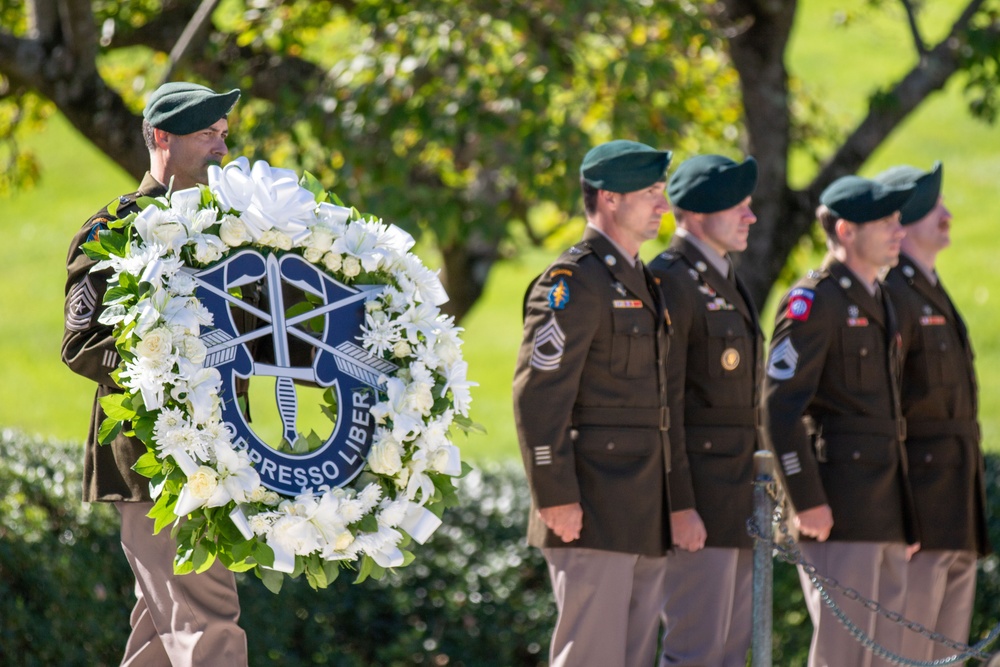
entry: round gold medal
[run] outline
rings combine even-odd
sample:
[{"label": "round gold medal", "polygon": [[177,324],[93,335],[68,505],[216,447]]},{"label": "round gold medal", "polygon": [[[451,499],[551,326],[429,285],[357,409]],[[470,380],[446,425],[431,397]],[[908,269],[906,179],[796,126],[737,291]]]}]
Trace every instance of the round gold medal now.
[{"label": "round gold medal", "polygon": [[731,371],[737,368],[740,362],[740,353],[734,348],[731,347],[724,350],[721,357],[721,366],[727,371]]}]

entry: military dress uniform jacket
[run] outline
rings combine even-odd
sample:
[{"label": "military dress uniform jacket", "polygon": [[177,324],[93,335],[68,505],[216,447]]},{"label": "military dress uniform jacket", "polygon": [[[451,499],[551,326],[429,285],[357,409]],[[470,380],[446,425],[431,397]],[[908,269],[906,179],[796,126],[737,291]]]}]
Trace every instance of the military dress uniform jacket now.
[{"label": "military dress uniform jacket", "polygon": [[868,292],[848,267],[829,257],[821,271],[810,273],[783,298],[779,306],[764,385],[764,443],[778,455],[786,489],[797,511],[828,504],[835,519],[830,540],[911,543],[917,541],[917,525],[909,487],[904,449],[905,423],[901,417],[899,393],[900,344],[895,315],[886,290],[879,284],[875,297]]},{"label": "military dress uniform jacket", "polygon": [[120,391],[109,374],[116,369],[121,360],[116,348],[112,327],[102,324],[98,320],[111,269],[98,273],[89,272],[96,263],[80,249],[83,244],[96,238],[107,222],[139,210],[136,201],[139,197],[165,195],[166,188],[147,173],[136,192],[120,196],[114,216],[106,207],[89,219],[75,235],[70,245],[67,261],[67,280],[65,289],[64,332],[61,348],[62,361],[73,371],[97,383],[85,451],[83,501],[149,501],[149,479],[130,469],[147,448],[140,440],[119,435],[107,446],[100,445],[97,434],[105,415],[98,402],[101,397]]},{"label": "military dress uniform jacket", "polygon": [[[533,503],[527,535],[532,546],[589,548],[660,557],[671,548],[668,487],[669,445],[664,363],[669,343],[664,307],[651,275],[644,267],[634,268],[601,233],[588,228],[582,242],[569,249],[530,286],[525,298],[524,334],[517,362],[513,388],[515,420]],[[582,537],[567,545],[544,525],[535,509],[574,503],[583,505]]]},{"label": "military dress uniform jacket", "polygon": [[940,282],[933,284],[911,258],[901,253],[899,264],[889,272],[886,282],[898,315],[904,356],[902,380],[902,409],[907,421],[906,449],[908,457],[910,481],[922,529],[921,549],[969,550],[985,556],[992,552],[987,532],[985,485],[979,426],[977,420],[978,391],[974,367],[974,355],[966,326]]},{"label": "military dress uniform jacket", "polygon": [[720,274],[689,239],[675,236],[668,250],[648,264],[658,282],[671,318],[671,339],[666,368],[672,449],[672,468],[669,479],[672,511],[695,508],[706,526],[708,547],[751,548],[753,543],[746,530],[746,520],[753,514],[753,456],[758,446],[759,404],[763,365],[763,336],[752,300],[739,278],[734,282]]}]

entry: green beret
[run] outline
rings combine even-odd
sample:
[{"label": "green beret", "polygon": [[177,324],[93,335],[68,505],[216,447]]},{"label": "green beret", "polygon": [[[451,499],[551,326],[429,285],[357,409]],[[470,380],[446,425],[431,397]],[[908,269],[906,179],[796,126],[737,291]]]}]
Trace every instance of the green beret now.
[{"label": "green beret", "polygon": [[875,177],[875,181],[890,186],[915,185],[914,193],[901,209],[901,224],[906,225],[911,224],[920,220],[930,212],[936,205],[940,196],[943,174],[942,162],[936,161],[929,172],[924,172],[914,167],[906,165],[889,168]]},{"label": "green beret", "polygon": [[187,82],[170,82],[162,85],[151,93],[142,116],[154,127],[178,135],[190,134],[207,128],[228,115],[240,96],[240,91],[235,89],[226,93],[217,93],[204,86]]},{"label": "green beret", "polygon": [[614,140],[594,147],[585,156],[580,169],[581,177],[584,182],[598,189],[621,193],[627,193],[643,189],[657,182],[665,180],[665,174],[672,155],[670,151],[658,150],[641,143],[625,140]]},{"label": "green beret", "polygon": [[713,213],[734,207],[752,194],[756,186],[758,177],[758,169],[756,161],[753,157],[747,157],[743,163],[738,163],[724,156],[708,154],[695,156],[681,163],[669,181],[668,192],[671,201],[677,208],[698,213]]},{"label": "green beret", "polygon": [[820,202],[824,205],[837,217],[857,224],[861,224],[881,219],[901,209],[915,189],[915,185],[888,186],[860,176],[843,176],[832,183],[821,193]]}]

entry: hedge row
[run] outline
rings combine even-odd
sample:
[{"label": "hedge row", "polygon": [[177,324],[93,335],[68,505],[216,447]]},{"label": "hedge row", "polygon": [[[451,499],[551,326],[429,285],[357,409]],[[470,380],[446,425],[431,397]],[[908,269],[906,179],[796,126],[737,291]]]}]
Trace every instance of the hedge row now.
[{"label": "hedge row", "polygon": [[[348,667],[378,665],[541,665],[546,663],[547,642],[556,615],[542,558],[522,540],[529,499],[519,464],[490,464],[462,481],[463,507],[449,511],[444,525],[418,553],[418,562],[379,581],[353,585],[353,577],[342,575],[330,588],[316,593],[303,582],[287,582],[279,596],[269,593],[255,577],[239,576],[243,627],[247,630],[251,665],[335,665]],[[0,434],[0,664],[32,666],[117,665],[128,633],[128,617],[133,599],[131,575],[117,540],[118,517],[112,506],[80,503],[81,453],[78,446],[52,443],[6,431]],[[775,665],[803,664],[811,631],[794,568],[778,563],[775,574]],[[996,555],[982,562],[974,630],[979,637],[1000,621],[1000,572]],[[989,458],[994,541],[1000,545],[1000,458]]]}]

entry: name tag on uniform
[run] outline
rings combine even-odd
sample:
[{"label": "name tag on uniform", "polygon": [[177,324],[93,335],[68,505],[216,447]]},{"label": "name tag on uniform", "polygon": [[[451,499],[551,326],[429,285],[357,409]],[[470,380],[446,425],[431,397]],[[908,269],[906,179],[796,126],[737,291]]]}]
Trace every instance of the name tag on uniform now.
[{"label": "name tag on uniform", "polygon": [[613,300],[613,308],[642,308],[643,305],[641,300]]},{"label": "name tag on uniform", "polygon": [[928,316],[922,316],[920,319],[920,324],[923,326],[942,326],[946,324],[946,318],[941,315],[930,315]]}]

